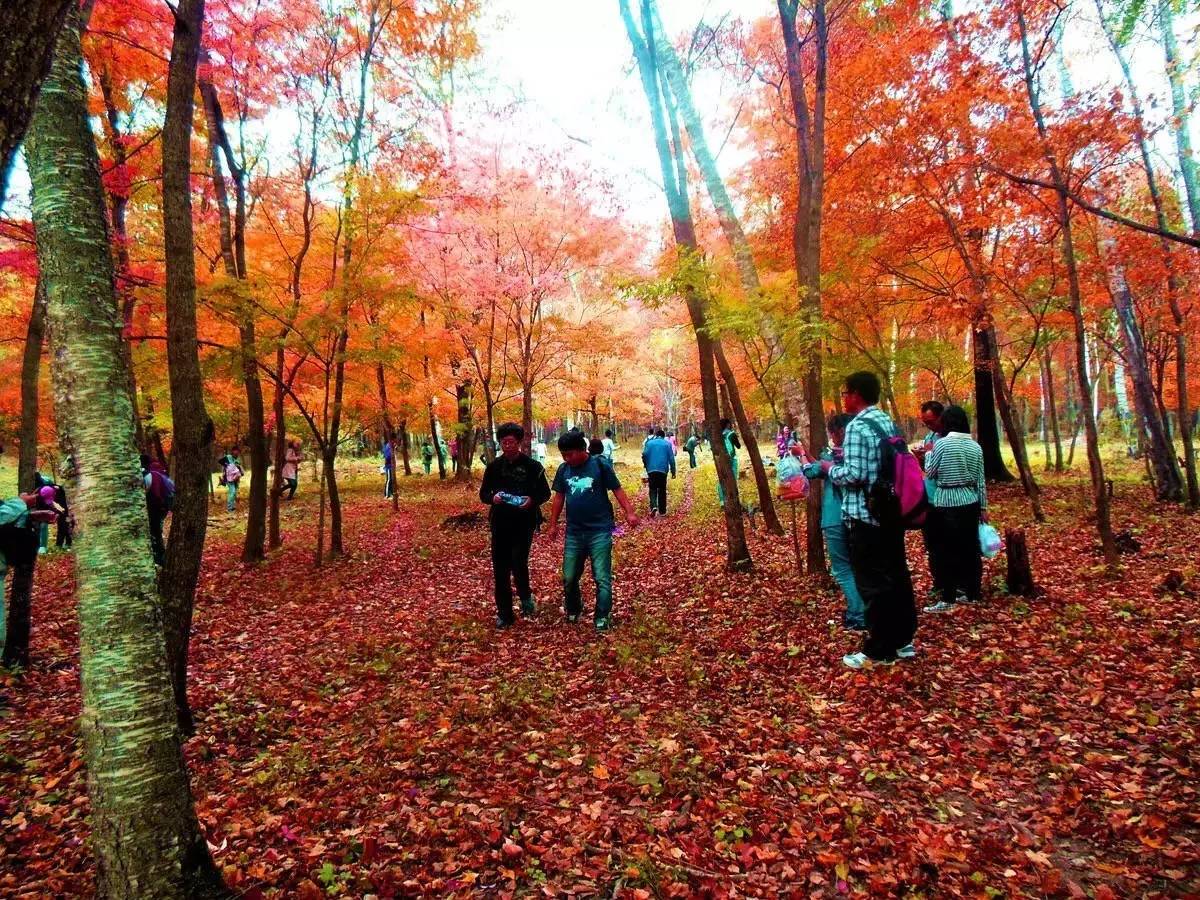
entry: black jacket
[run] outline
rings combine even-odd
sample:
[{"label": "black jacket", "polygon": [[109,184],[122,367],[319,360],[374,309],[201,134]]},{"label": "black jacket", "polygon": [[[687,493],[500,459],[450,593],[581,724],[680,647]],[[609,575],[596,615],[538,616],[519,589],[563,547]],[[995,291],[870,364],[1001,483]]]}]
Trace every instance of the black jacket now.
[{"label": "black jacket", "polygon": [[[498,526],[535,527],[542,521],[540,506],[550,499],[551,494],[544,468],[539,462],[522,453],[510,463],[502,454],[486,466],[479,493],[481,502],[489,505],[489,517],[494,527]],[[493,504],[494,495],[499,492],[531,497],[533,502],[529,508],[522,509],[506,504]]]}]

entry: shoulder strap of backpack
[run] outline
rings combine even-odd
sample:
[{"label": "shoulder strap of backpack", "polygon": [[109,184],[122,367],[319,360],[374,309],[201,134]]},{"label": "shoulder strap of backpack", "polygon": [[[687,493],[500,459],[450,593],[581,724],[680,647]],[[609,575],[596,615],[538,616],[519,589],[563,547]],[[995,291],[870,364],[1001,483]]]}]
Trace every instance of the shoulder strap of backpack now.
[{"label": "shoulder strap of backpack", "polygon": [[882,440],[889,438],[895,435],[886,433],[882,426],[873,419],[864,417],[861,421],[865,424]]}]

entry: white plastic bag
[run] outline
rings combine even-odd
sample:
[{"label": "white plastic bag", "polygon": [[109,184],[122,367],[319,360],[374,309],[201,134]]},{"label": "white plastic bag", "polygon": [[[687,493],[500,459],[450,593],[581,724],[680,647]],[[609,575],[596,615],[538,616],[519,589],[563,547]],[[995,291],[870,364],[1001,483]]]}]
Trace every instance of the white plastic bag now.
[{"label": "white plastic bag", "polygon": [[978,527],[979,541],[983,557],[991,559],[998,555],[1003,548],[1003,542],[998,531],[989,524],[981,522]]}]

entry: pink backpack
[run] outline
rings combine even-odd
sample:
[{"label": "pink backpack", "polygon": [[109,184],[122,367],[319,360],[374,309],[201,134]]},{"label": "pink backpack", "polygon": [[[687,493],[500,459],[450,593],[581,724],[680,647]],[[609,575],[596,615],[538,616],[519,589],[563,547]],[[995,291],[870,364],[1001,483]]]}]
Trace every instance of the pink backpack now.
[{"label": "pink backpack", "polygon": [[924,477],[919,463],[909,450],[904,439],[898,435],[889,435],[874,421],[865,418],[864,422],[879,436],[880,467],[877,479],[867,493],[868,512],[882,525],[902,527],[907,530],[918,529],[924,525],[929,506]]}]

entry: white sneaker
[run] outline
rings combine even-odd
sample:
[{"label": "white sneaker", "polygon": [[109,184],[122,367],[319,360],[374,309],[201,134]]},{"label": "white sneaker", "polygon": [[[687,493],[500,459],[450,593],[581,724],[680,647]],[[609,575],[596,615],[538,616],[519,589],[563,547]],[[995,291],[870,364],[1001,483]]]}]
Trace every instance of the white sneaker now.
[{"label": "white sneaker", "polygon": [[861,652],[857,652],[843,656],[842,662],[847,667],[853,669],[868,669],[876,666],[893,665],[893,660],[873,660]]},{"label": "white sneaker", "polygon": [[944,601],[937,601],[939,602],[923,607],[923,611],[927,613],[939,613],[952,611],[955,607],[955,604]]},{"label": "white sneaker", "polygon": [[903,647],[899,648],[896,652],[898,659],[911,659],[917,656],[917,651],[915,647],[911,642]]}]

